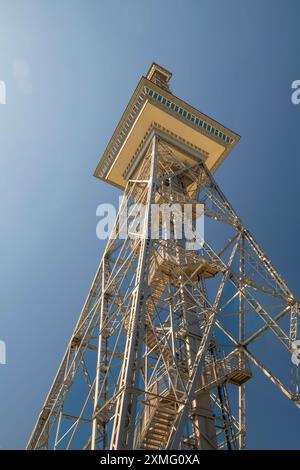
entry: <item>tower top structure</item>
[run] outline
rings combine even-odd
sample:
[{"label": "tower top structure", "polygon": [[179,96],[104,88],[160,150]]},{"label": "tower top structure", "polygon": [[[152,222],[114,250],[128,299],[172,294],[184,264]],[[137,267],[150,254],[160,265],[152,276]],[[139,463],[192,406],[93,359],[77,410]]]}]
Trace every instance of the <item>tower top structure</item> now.
[{"label": "tower top structure", "polygon": [[172,93],[169,84],[173,73],[153,62],[146,76],[141,78],[121,118],[93,175],[122,189],[126,186],[126,181],[141,161],[150,140],[154,134],[159,135],[172,145],[178,156],[186,161],[190,159],[204,161],[211,173],[217,169],[238,141],[240,136],[179,98]]}]

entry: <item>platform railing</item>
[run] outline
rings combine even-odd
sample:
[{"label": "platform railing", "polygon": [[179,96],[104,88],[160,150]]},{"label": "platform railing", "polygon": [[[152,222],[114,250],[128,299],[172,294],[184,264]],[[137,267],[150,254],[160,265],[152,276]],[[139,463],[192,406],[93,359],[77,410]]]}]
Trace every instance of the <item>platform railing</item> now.
[{"label": "platform railing", "polygon": [[234,351],[234,352],[223,358],[214,359],[213,355],[207,363],[206,363],[201,376],[199,389],[207,388],[211,386],[215,383],[218,383],[229,378],[235,373],[243,373],[246,375],[251,375],[251,371],[249,362],[248,358],[244,354],[239,351]]}]

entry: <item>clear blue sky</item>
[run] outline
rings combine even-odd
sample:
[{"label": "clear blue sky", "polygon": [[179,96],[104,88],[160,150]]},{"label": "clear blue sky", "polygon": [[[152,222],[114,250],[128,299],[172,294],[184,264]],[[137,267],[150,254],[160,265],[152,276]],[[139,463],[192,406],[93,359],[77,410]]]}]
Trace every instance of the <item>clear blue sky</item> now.
[{"label": "clear blue sky", "polygon": [[[248,227],[294,291],[300,294],[299,269],[299,145],[300,107],[291,104],[291,82],[300,78],[300,3],[296,1],[182,0],[123,1],[111,0],[0,0],[0,77],[7,85],[7,105],[0,105],[0,338],[7,343],[7,366],[0,366],[0,449],[24,447],[53,378],[88,290],[103,249],[103,243],[96,239],[96,207],[100,202],[116,202],[119,192],[91,176],[139,77],[146,72],[154,60],[173,72],[172,88],[176,94],[241,135],[241,141],[216,174],[216,179]],[[251,398],[248,419],[250,448],[299,448],[299,431],[300,413],[273,385],[266,382],[259,390],[250,384]]]}]

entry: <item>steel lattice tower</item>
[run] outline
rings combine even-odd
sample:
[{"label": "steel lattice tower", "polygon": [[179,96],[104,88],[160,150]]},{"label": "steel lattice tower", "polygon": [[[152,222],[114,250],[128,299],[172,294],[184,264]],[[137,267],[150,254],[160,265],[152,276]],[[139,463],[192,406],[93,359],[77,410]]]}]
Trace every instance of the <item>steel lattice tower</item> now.
[{"label": "steel lattice tower", "polygon": [[[173,95],[168,84],[172,73],[153,63],[146,77],[142,77],[96,170],[95,176],[124,190],[125,198],[87,298],[56,376],[28,444],[28,449],[223,449],[243,449],[246,445],[246,384],[259,370],[299,407],[298,371],[297,362],[290,360],[297,352],[299,305],[295,296],[241,221],[211,175],[239,140],[239,136]],[[194,249],[186,249],[186,239],[176,238],[174,231],[174,210],[166,238],[163,213],[158,213],[159,235],[151,236],[154,214],[152,208],[155,203],[179,209],[188,205],[194,225],[197,216],[195,208],[197,204],[204,204],[205,232],[204,242]],[[128,201],[142,204],[146,210],[140,227]],[[124,223],[124,212],[129,210],[130,228],[125,238],[114,236]],[[272,373],[267,365],[271,355],[271,365],[279,364],[278,371]]]}]

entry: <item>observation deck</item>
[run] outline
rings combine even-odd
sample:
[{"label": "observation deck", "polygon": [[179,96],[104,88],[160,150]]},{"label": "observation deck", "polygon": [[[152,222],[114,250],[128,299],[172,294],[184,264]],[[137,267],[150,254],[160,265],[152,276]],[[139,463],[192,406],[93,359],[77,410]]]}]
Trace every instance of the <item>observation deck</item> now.
[{"label": "observation deck", "polygon": [[141,160],[154,133],[175,146],[179,157],[189,162],[204,160],[209,170],[213,172],[217,169],[241,137],[234,132],[177,97],[172,93],[169,84],[172,73],[157,64],[153,63],[146,76],[141,78],[122,116],[104,153],[95,171],[94,176],[124,190],[126,182]]}]

